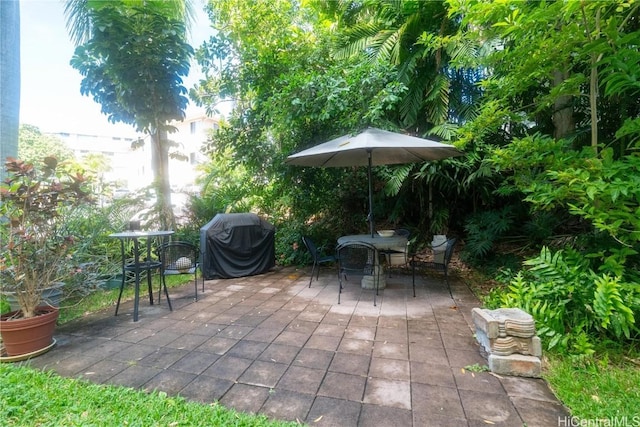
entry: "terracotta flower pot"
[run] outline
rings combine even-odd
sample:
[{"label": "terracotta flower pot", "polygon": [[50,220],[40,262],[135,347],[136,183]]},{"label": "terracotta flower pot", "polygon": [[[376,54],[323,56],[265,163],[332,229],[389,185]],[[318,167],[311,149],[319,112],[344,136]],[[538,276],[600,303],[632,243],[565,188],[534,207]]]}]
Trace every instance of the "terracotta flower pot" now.
[{"label": "terracotta flower pot", "polygon": [[38,315],[31,318],[22,318],[10,319],[18,312],[14,311],[1,316],[0,321],[0,331],[6,352],[10,356],[16,356],[36,352],[43,349],[52,344],[54,332],[59,313],[58,308],[47,306],[41,306],[37,309]]}]

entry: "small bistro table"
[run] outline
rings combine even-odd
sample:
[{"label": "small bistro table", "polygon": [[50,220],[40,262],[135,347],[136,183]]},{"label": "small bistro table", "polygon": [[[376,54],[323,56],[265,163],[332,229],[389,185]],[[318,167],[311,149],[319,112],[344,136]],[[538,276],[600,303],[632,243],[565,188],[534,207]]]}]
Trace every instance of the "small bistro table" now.
[{"label": "small bistro table", "polygon": [[[133,272],[135,276],[135,289],[133,322],[138,322],[138,316],[140,285],[140,276],[142,272],[147,271],[147,281],[150,301],[150,305],[154,305],[153,298],[153,293],[151,277],[151,272],[156,269],[159,269],[161,265],[160,261],[152,259],[152,243],[158,238],[165,238],[175,233],[171,230],[143,231],[136,230],[111,234],[109,237],[119,239],[121,244],[122,270],[122,281],[118,298],[115,314],[117,316],[120,303],[123,292],[127,272]],[[126,249],[132,245],[133,252],[133,259],[126,257],[127,253]],[[173,311],[167,290],[165,285],[164,290],[170,310]],[[145,251],[143,247],[147,247]]]}]

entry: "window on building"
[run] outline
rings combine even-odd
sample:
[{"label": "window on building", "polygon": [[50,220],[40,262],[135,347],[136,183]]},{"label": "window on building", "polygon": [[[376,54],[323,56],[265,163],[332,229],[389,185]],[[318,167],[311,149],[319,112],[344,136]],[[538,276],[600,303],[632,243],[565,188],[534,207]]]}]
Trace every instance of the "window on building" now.
[{"label": "window on building", "polygon": [[191,122],[190,125],[190,132],[192,135],[196,133],[197,123],[195,122]]}]

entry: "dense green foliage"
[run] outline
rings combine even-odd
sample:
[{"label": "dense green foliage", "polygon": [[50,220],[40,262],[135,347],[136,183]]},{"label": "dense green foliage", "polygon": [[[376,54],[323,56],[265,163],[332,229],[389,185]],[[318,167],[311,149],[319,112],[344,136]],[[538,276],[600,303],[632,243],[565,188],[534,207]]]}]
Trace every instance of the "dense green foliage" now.
[{"label": "dense green foliage", "polygon": [[[516,196],[528,207],[530,218],[555,217],[555,225],[543,220],[547,227],[523,228],[528,237],[533,230],[543,231],[539,244],[550,245],[553,249],[542,248],[540,255],[525,262],[525,270],[517,274],[498,301],[501,305],[519,306],[533,314],[547,346],[583,355],[592,353],[594,343],[603,339],[636,340],[640,331],[636,323],[640,311],[638,283],[639,213],[637,148],[640,135],[636,126],[640,109],[637,99],[637,86],[623,62],[638,58],[628,51],[638,42],[638,5],[631,2],[575,2],[533,3],[509,2],[487,4],[459,2],[457,12],[468,29],[460,38],[468,43],[494,40],[500,47],[481,59],[492,72],[483,82],[485,93],[478,118],[464,125],[458,133],[461,142],[476,140],[479,122],[489,133],[504,132],[509,143],[495,149],[487,160],[505,179],[496,194]],[[480,239],[486,246],[492,239]],[[474,235],[470,233],[469,240],[474,243]]]},{"label": "dense green foliage", "polygon": [[511,279],[507,292],[500,291],[489,298],[488,302],[490,307],[519,307],[534,316],[538,323],[538,335],[542,337],[548,347],[568,350],[575,354],[588,355],[593,354],[594,342],[590,337],[596,336],[600,339],[621,340],[631,338],[632,331],[636,329],[634,312],[640,312],[640,307],[635,284],[623,281],[620,277],[607,274],[597,274],[590,266],[594,263],[572,248],[553,252],[544,247],[538,257],[527,260],[524,264],[529,268],[519,272]]},{"label": "dense green foliage", "polygon": [[0,389],[0,416],[5,426],[54,426],[119,425],[161,426],[182,425],[257,426],[288,426],[294,423],[270,421],[266,416],[250,415],[227,409],[218,404],[204,405],[187,401],[180,397],[170,397],[162,392],[145,392],[128,388],[93,384],[88,382],[60,377],[52,372],[43,372],[26,367],[7,364],[1,364],[0,369],[3,385]]},{"label": "dense green foliage", "polygon": [[493,295],[493,301],[531,309],[549,347],[587,355],[598,339],[637,340],[639,311],[637,278],[640,219],[637,148],[640,141],[638,83],[639,4],[628,0],[580,2],[371,1],[251,2],[212,0],[208,7],[216,33],[196,54],[206,76],[190,95],[211,110],[227,98],[236,102],[228,123],[212,136],[208,148],[212,161],[206,172],[203,211],[257,211],[277,224],[280,262],[303,262],[306,257],[298,252],[301,234],[310,234],[321,244],[334,245],[336,235],[364,231],[366,206],[364,170],[355,168],[339,170],[285,166],[284,159],[291,153],[368,125],[440,136],[465,150],[466,157],[431,163],[374,169],[374,214],[389,226],[411,227],[420,238],[443,232],[464,237],[464,259],[475,264],[496,263],[496,252],[508,247],[513,254],[542,253],[525,264],[521,273],[503,276],[513,280],[503,295]]},{"label": "dense green foliage", "polygon": [[[448,117],[448,76],[438,53],[426,48],[412,58],[420,60],[414,71],[402,70],[382,52],[374,58],[356,46],[366,44],[349,25],[359,19],[364,28],[368,8],[375,9],[373,4],[343,22],[334,14],[354,12],[331,8],[337,4],[296,7],[287,1],[263,2],[210,2],[213,25],[219,32],[196,53],[208,77],[192,91],[192,97],[212,109],[223,99],[234,99],[235,107],[228,123],[213,136],[208,149],[214,164],[207,172],[205,196],[212,200],[217,211],[239,211],[249,206],[275,222],[284,241],[279,243],[284,260],[297,260],[301,257],[294,251],[301,234],[311,234],[319,243],[334,244],[336,235],[364,230],[367,210],[366,173],[365,168],[333,169],[305,168],[284,165],[286,155],[369,125],[399,130],[406,115],[421,117],[413,125],[417,134],[425,134],[426,129]],[[456,211],[439,216],[440,221],[428,221],[423,214],[430,204],[433,212],[450,204],[447,200],[467,196],[457,178],[468,173],[458,162],[444,161],[441,165],[378,167],[374,172],[375,187],[374,213],[384,227],[412,224],[424,234],[447,229],[451,221],[460,224]],[[439,16],[445,17],[443,4],[435,2],[419,10],[404,10],[392,26],[401,28],[403,20],[420,17],[420,22],[431,22],[431,13],[437,8]],[[429,79],[421,79],[423,86],[414,89],[412,74],[421,74],[426,70],[438,77],[441,86],[426,88]],[[419,35],[415,27],[401,46],[412,44]],[[383,31],[384,16],[380,16],[373,31]],[[428,91],[434,99],[424,101],[422,95]],[[233,171],[228,182],[223,171]],[[410,114],[403,109],[414,108]]]}]

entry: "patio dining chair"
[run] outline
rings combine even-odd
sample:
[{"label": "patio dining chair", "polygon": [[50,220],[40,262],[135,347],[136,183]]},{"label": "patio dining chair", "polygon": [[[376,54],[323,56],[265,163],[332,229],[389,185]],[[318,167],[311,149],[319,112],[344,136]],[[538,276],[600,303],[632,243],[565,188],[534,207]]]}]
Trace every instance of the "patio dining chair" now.
[{"label": "patio dining chair", "polygon": [[[188,242],[180,241],[172,241],[161,245],[158,250],[160,262],[160,269],[162,280],[162,285],[166,290],[166,276],[178,274],[194,274],[195,302],[198,298],[198,269],[200,269],[200,253],[196,245]],[[201,273],[202,279],[202,292],[204,292],[204,277]]]},{"label": "patio dining chair", "polygon": [[312,258],[313,262],[309,284],[310,289],[315,270],[316,274],[316,281],[319,277],[320,265],[324,263],[332,263],[336,261],[335,256],[331,255],[326,255],[322,254],[315,244],[311,238],[307,236],[303,236],[302,239],[306,247]]},{"label": "patio dining chair", "polygon": [[[416,253],[412,255],[410,263],[412,270],[412,284],[414,297],[416,296],[415,291],[415,283],[416,269],[420,269],[423,268],[443,272],[446,284],[451,297],[453,299],[452,293],[448,278],[448,268],[457,240],[456,238],[450,238],[440,245],[433,247],[432,248],[434,256],[429,260],[424,260],[417,258]],[[444,249],[444,254],[439,256],[435,256],[438,252],[442,253],[442,249]]]},{"label": "patio dining chair", "polygon": [[358,276],[371,276],[375,290],[374,297],[374,306],[376,306],[376,299],[378,294],[380,279],[380,271],[379,254],[377,250],[373,245],[363,242],[349,242],[338,246],[336,250],[336,256],[338,264],[339,290],[338,304],[340,304],[340,298],[343,287],[343,278],[347,281],[347,274]]},{"label": "patio dining chair", "polygon": [[410,245],[411,232],[407,229],[402,228],[394,230],[394,236],[399,236],[406,237],[407,241],[406,246],[402,250],[398,249],[383,249],[379,250],[379,254],[382,256],[386,263],[387,275],[391,277],[391,269],[397,267],[408,266],[410,262],[409,243]]}]

